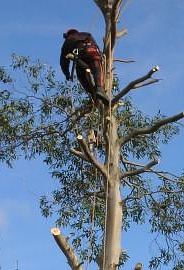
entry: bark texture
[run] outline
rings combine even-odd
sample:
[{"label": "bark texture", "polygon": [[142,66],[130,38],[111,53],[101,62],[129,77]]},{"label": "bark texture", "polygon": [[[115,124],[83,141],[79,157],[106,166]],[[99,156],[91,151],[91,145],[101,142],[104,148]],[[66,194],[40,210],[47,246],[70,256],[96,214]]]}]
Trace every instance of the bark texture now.
[{"label": "bark texture", "polygon": [[105,256],[104,257],[105,261],[103,264],[103,270],[112,270],[116,269],[119,263],[119,259],[121,251],[121,239],[122,217],[121,197],[120,190],[120,180],[119,169],[120,151],[120,147],[119,140],[117,132],[117,125],[115,117],[112,116],[109,125],[110,125],[108,134],[110,135],[107,139],[109,143],[107,151],[108,153],[107,164],[106,164],[108,172],[108,176],[107,199],[107,203],[106,234],[103,236],[105,237],[104,246],[105,251],[104,252]]}]

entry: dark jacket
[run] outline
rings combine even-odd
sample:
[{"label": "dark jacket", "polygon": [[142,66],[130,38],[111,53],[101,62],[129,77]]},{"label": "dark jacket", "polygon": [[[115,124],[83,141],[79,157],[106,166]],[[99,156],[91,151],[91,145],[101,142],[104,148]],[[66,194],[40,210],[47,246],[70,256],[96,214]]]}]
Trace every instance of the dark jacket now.
[{"label": "dark jacket", "polygon": [[83,59],[87,62],[91,60],[90,58],[86,60],[85,54],[85,48],[90,47],[96,48],[99,52],[99,56],[100,54],[100,52],[97,44],[91,34],[87,32],[78,32],[69,35],[64,42],[62,48],[61,47],[60,64],[61,68],[66,77],[67,80],[71,79],[70,78],[70,73],[69,68],[70,60],[66,58],[67,54],[72,53],[74,49],[79,49],[81,53],[80,58],[81,56],[81,59],[85,58],[85,59]]}]

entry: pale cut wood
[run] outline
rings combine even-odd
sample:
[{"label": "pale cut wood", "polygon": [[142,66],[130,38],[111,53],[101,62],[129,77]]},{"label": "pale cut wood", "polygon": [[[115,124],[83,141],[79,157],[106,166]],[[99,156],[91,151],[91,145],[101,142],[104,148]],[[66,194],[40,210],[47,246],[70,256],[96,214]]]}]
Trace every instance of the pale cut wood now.
[{"label": "pale cut wood", "polygon": [[83,138],[83,136],[82,135],[78,135],[77,138],[78,140],[82,140]]},{"label": "pale cut wood", "polygon": [[73,250],[70,246],[65,237],[63,236],[58,228],[55,227],[51,229],[51,233],[53,236],[59,247],[66,257],[70,266],[72,270],[83,270],[81,265],[82,264],[78,262],[78,259]]}]

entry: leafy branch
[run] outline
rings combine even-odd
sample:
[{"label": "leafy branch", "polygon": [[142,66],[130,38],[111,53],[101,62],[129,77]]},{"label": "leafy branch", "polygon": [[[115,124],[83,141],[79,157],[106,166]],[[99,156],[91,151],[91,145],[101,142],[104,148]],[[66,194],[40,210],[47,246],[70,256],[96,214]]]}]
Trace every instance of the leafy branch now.
[{"label": "leafy branch", "polygon": [[183,118],[184,116],[184,112],[182,112],[178,114],[173,116],[156,121],[151,126],[142,128],[136,128],[131,131],[130,134],[121,137],[120,142],[121,146],[122,146],[132,139],[137,137],[141,135],[143,135],[150,134],[155,132],[160,128],[163,126],[167,125],[167,124],[175,122]]}]

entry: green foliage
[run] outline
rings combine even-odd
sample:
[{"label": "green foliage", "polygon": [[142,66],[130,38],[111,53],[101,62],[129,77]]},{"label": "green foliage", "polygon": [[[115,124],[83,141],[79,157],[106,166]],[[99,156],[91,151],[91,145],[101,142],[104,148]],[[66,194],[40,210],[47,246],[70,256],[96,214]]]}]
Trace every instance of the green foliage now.
[{"label": "green foliage", "polygon": [[[71,233],[70,241],[84,260],[88,257],[89,238],[93,248],[90,260],[96,261],[101,249],[101,242],[103,235],[105,208],[104,183],[102,178],[91,165],[75,157],[70,151],[73,148],[80,150],[76,140],[77,132],[86,136],[86,132],[89,128],[98,129],[98,111],[90,112],[90,101],[77,83],[59,82],[54,70],[39,60],[33,61],[28,57],[20,56],[13,54],[10,74],[1,66],[0,71],[0,81],[1,85],[0,98],[0,161],[5,162],[10,166],[22,154],[28,159],[40,156],[49,167],[53,177],[58,181],[58,188],[51,193],[52,198],[48,199],[45,195],[40,198],[40,206],[43,216],[48,217],[54,214],[57,225],[70,229]],[[156,269],[162,263],[174,262],[173,270],[181,270],[184,264],[180,256],[184,251],[182,239],[183,230],[184,184],[184,176],[174,176],[167,173],[150,171],[146,173],[129,176],[121,183],[124,196],[124,203],[122,207],[124,230],[130,230],[132,222],[139,224],[149,222],[150,230],[155,238],[155,244],[159,253],[150,261],[150,267]],[[166,124],[153,133],[136,137],[124,144],[121,150],[121,154],[125,159],[143,163],[161,157],[160,145],[169,143],[173,136],[179,132],[178,126],[174,124]],[[118,133],[120,138],[131,133],[133,129],[152,126],[156,121],[165,117],[159,112],[153,117],[145,116],[141,111],[134,107],[131,98],[124,98],[122,103],[114,112],[119,126]],[[95,150],[95,153],[102,162],[106,159],[105,141],[102,141],[102,147]],[[125,164],[121,161],[120,166],[121,172],[139,169],[139,164]],[[91,235],[91,227],[93,211],[94,189],[97,193],[93,231]],[[115,75],[113,91],[114,95],[118,92],[119,82]],[[124,254],[121,259],[122,264],[128,256]]]},{"label": "green foliage", "polygon": [[[148,160],[155,158],[161,158],[161,153],[159,147],[160,143],[167,144],[174,135],[178,134],[179,130],[178,126],[171,124],[167,124],[155,132],[145,136],[137,137],[133,139],[122,147],[122,152],[125,157],[130,155],[134,158],[139,159],[144,158],[148,158]],[[133,129],[138,128],[144,128],[150,126],[160,119],[166,117],[159,112],[152,118],[146,115],[146,116],[140,111],[134,107],[131,98],[124,98],[123,105],[118,108],[116,117],[117,117],[119,124],[119,134],[130,134]]]}]

